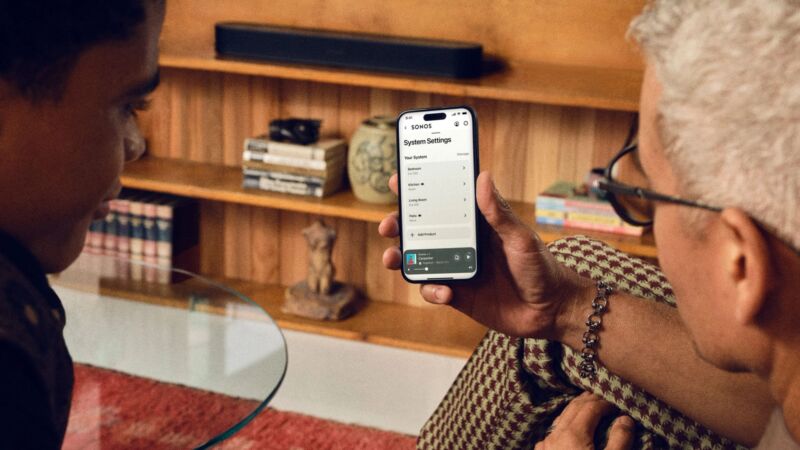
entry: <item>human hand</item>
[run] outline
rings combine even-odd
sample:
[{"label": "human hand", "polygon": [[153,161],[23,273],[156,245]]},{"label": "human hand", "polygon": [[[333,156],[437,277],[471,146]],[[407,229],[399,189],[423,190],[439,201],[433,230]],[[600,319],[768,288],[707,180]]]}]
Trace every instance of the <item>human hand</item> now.
[{"label": "human hand", "polygon": [[[420,288],[423,298],[430,303],[450,305],[488,327],[509,335],[560,340],[559,318],[572,315],[566,312],[583,290],[593,289],[592,284],[558,263],[535,232],[517,217],[495,187],[490,174],[484,171],[478,177],[476,187],[477,203],[490,228],[481,248],[481,272],[475,279],[450,285],[423,284]],[[385,237],[393,238],[399,235],[399,213],[395,212],[383,219],[379,226],[379,233]],[[402,265],[402,256],[397,245],[386,249],[383,255],[383,263],[388,269],[399,270]],[[389,186],[396,194],[398,179],[396,174],[389,179]]]},{"label": "human hand", "polygon": [[[550,431],[545,439],[536,444],[534,450],[556,450],[567,449],[572,450],[585,449],[594,450],[594,434],[600,419],[614,411],[614,406],[596,395],[585,392],[571,401],[558,417],[554,421]],[[608,439],[605,449],[610,450],[630,449],[632,446],[634,426],[633,420],[627,416],[619,416],[612,424],[608,433]]]}]

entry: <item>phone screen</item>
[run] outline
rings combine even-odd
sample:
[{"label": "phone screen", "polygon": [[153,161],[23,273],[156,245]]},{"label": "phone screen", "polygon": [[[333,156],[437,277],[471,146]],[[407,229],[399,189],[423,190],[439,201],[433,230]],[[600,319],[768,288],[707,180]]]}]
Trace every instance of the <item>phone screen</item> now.
[{"label": "phone screen", "polygon": [[398,119],[398,154],[401,243],[404,277],[410,281],[471,279],[478,272],[477,212],[475,197],[475,180],[478,169],[476,125],[474,111],[465,107],[404,112]]}]

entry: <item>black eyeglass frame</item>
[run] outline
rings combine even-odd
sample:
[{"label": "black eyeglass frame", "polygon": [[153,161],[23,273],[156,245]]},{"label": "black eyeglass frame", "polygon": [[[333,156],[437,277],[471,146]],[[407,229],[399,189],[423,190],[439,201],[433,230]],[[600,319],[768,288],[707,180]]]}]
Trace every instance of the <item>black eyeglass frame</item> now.
[{"label": "black eyeglass frame", "polygon": [[596,181],[596,187],[611,204],[613,208],[623,221],[634,226],[649,226],[653,224],[653,220],[643,221],[637,220],[630,216],[625,207],[616,199],[616,195],[632,196],[647,200],[663,202],[704,209],[715,212],[721,212],[722,208],[678,197],[663,194],[643,188],[620,183],[613,180],[612,172],[615,164],[623,157],[632,152],[638,150],[638,143],[634,143],[623,148],[610,162],[604,171],[604,176]]}]

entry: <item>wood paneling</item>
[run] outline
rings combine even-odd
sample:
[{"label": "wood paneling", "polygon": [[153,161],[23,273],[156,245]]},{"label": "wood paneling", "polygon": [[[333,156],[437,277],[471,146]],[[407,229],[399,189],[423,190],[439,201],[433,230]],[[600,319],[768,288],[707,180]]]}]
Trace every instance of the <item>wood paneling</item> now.
[{"label": "wood paneling", "polygon": [[[162,69],[163,86],[154,94],[152,110],[144,114],[141,122],[149,142],[151,155],[237,167],[241,162],[242,140],[265,131],[269,120],[279,117],[313,117],[323,119],[324,135],[349,137],[364,119],[373,115],[397,115],[401,110],[432,105],[471,104],[478,114],[482,170],[491,170],[501,191],[510,200],[533,202],[537,193],[557,179],[580,180],[592,165],[603,165],[624,141],[632,113],[446,96],[220,73]],[[220,201],[243,204],[204,202],[203,211],[201,269],[209,274],[269,283],[291,284],[305,278],[307,247],[300,231],[318,217],[314,214],[277,209],[313,210],[294,197],[255,198],[226,189],[216,191]],[[377,210],[325,202],[325,215],[341,215],[330,208],[342,208],[343,218],[324,219],[340,234],[333,254],[339,279],[353,283],[373,299],[423,305],[416,286],[409,286],[398,274],[384,270],[380,259],[384,248],[392,243],[378,236],[373,218]],[[214,172],[184,166],[169,168],[167,177],[190,189],[201,190],[231,183]],[[216,199],[213,195],[198,193],[198,197]],[[150,188],[170,189],[155,182]],[[144,170],[154,173],[159,169],[151,167]],[[137,182],[148,184],[144,177]]]},{"label": "wood paneling", "polygon": [[[303,83],[317,82],[420,93],[436,92],[449,95],[557,105],[580,106],[630,111],[636,110],[642,75],[641,59],[633,44],[626,39],[626,30],[631,18],[640,12],[645,0],[548,0],[526,1],[500,0],[458,0],[389,2],[378,0],[239,0],[232,2],[205,0],[171,0],[168,5],[161,45],[160,64],[164,67],[271,77]],[[476,79],[458,80],[298,65],[276,64],[217,58],[214,49],[214,24],[223,21],[239,21],[399,36],[481,42],[486,53],[500,62],[501,70],[491,70]],[[291,87],[284,88],[287,111],[303,111],[293,107],[303,104],[306,97],[337,93],[318,84],[295,98]],[[329,99],[319,104],[334,110],[335,102]],[[326,111],[310,111],[326,117]],[[384,91],[377,96],[394,95]]]},{"label": "wood paneling", "polygon": [[641,11],[645,0],[440,0],[433,2],[425,0],[388,1],[382,0],[240,0],[225,2],[214,0],[170,0],[167,4],[167,16],[162,37],[163,53],[179,54],[198,49],[214,49],[214,23],[225,21],[242,21],[278,25],[401,36],[481,42],[486,52],[511,63],[537,62],[592,67],[627,69],[641,69],[639,56],[624,36],[630,19]]}]

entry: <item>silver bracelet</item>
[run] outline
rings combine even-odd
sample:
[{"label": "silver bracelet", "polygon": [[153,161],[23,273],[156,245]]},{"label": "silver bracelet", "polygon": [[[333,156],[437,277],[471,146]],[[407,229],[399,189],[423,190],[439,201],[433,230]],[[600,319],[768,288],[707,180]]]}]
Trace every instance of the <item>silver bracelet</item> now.
[{"label": "silver bracelet", "polygon": [[606,312],[608,305],[608,298],[612,291],[609,285],[600,280],[597,284],[597,293],[592,303],[593,310],[586,320],[587,330],[583,335],[582,340],[584,346],[581,351],[582,360],[579,366],[580,374],[581,378],[595,379],[597,370],[597,362],[599,339],[599,330],[602,325],[602,316]]}]

